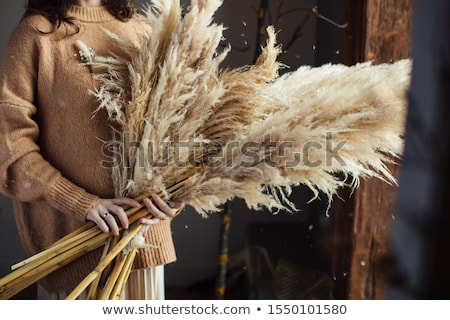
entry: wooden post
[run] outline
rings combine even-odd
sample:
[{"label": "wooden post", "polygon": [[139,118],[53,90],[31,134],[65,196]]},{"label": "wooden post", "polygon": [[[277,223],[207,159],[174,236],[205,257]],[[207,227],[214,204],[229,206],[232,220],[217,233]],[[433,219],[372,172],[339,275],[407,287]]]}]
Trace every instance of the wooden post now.
[{"label": "wooden post", "polygon": [[[396,188],[376,179],[369,179],[361,183],[347,206],[343,208],[337,208],[336,217],[341,223],[337,225],[336,236],[341,239],[350,238],[351,246],[347,245],[341,249],[347,251],[347,263],[335,263],[335,272],[341,273],[343,266],[348,267],[347,292],[349,299],[383,299],[386,282],[386,273],[383,267],[386,260],[389,256],[389,251],[393,221]],[[345,46],[345,63],[350,65],[359,62],[372,60],[376,63],[389,62],[404,58],[410,57],[411,41],[413,0],[365,0],[357,1],[347,0],[347,16],[349,20],[349,29]],[[348,218],[349,213],[353,216],[351,236],[343,233],[349,231],[348,224],[342,221]],[[398,178],[398,166],[392,165],[391,170]],[[343,254],[338,252],[335,256],[343,262]]]},{"label": "wooden post", "polygon": [[229,200],[224,206],[224,209],[221,213],[221,223],[219,245],[218,270],[218,274],[216,278],[215,289],[215,298],[219,300],[225,299],[226,281],[228,262],[229,257],[228,242],[229,231],[231,223],[232,204]]}]

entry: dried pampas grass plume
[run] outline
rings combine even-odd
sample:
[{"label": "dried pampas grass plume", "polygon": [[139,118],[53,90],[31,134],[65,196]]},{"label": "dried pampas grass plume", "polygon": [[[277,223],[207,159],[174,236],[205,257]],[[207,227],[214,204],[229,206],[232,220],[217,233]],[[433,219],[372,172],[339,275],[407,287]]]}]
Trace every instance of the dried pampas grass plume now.
[{"label": "dried pampas grass plume", "polygon": [[[235,197],[243,198],[251,209],[296,210],[288,197],[292,186],[306,185],[317,195],[324,193],[330,200],[338,189],[348,183],[355,188],[361,178],[376,177],[390,183],[396,183],[386,165],[402,156],[403,134],[411,67],[411,60],[402,60],[391,64],[373,65],[369,62],[350,66],[330,64],[314,68],[306,66],[280,76],[277,58],[280,52],[273,27],[268,28],[268,42],[255,64],[224,71],[220,67],[230,48],[218,53],[224,27],[213,23],[213,15],[222,2],[218,0],[191,0],[190,10],[183,14],[178,0],[155,0],[146,9],[143,23],[147,31],[141,36],[139,49],[105,29],[126,54],[122,56],[97,57],[92,66],[93,75],[99,82],[99,88],[93,93],[99,101],[99,109],[105,109],[115,124],[114,138],[110,143],[116,161],[112,171],[117,195],[130,196],[141,202],[148,192],[156,192],[165,200],[177,198],[192,206],[201,214],[219,211],[222,204]],[[149,215],[144,205],[137,208],[126,208],[131,227],[114,240],[95,226],[87,224],[68,235],[46,250],[15,265],[15,271],[0,280],[0,299],[8,299],[31,284],[89,251],[105,245],[104,255],[94,270],[68,295],[67,299],[75,299],[89,286],[88,298],[118,299],[131,269],[138,248],[150,246],[145,243],[143,226],[138,220]],[[99,283],[106,272],[107,283]]]},{"label": "dried pampas grass plume", "polygon": [[[193,168],[197,168],[183,183],[176,196],[203,214],[220,210],[221,205],[235,197],[243,198],[251,209],[262,208],[296,210],[288,199],[291,186],[303,184],[312,189],[317,196],[321,192],[330,198],[350,179],[351,187],[356,187],[361,178],[376,177],[391,183],[396,183],[385,164],[401,156],[403,145],[402,137],[407,103],[406,96],[410,78],[411,60],[403,60],[391,64],[373,65],[369,62],[351,66],[329,64],[314,68],[306,66],[280,76],[277,58],[280,52],[273,27],[268,27],[268,42],[255,64],[229,70],[219,68],[230,48],[218,53],[224,27],[213,23],[213,15],[221,4],[219,0],[192,0],[189,9],[183,16],[178,0],[157,0],[145,10],[145,18],[152,27],[152,32],[141,38],[140,50],[132,55],[131,62],[119,57],[100,58],[100,65],[108,70],[97,78],[102,86],[95,93],[100,105],[120,127],[120,131],[111,144],[117,148],[120,158],[113,170],[118,195],[136,196],[159,189],[168,194],[166,188],[169,182]],[[129,148],[130,141],[139,143],[142,148]]]}]

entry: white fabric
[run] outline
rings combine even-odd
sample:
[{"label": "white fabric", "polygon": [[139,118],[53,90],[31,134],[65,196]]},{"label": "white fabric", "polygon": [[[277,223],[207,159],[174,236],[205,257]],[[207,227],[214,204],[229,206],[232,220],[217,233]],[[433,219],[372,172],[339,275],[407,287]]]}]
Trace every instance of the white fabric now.
[{"label": "white fabric", "polygon": [[[165,300],[165,280],[164,265],[160,265],[151,268],[132,271],[126,284],[124,287],[121,297],[122,300]],[[39,300],[64,300],[71,291],[66,292],[48,293],[42,286],[38,285],[37,298]],[[84,292],[77,298],[81,300],[86,299],[86,292]]]},{"label": "white fabric", "polygon": [[164,266],[162,265],[151,268],[132,271],[122,293],[122,300],[165,300],[165,291]]}]

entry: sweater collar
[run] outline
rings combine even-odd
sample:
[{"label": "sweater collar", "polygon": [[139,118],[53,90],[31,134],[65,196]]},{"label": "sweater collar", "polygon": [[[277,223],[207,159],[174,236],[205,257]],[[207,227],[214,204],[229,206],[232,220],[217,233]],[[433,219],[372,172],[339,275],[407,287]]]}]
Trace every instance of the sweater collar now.
[{"label": "sweater collar", "polygon": [[85,7],[74,5],[72,5],[69,9],[67,13],[69,17],[72,17],[80,21],[85,22],[103,22],[108,21],[116,19],[108,10],[105,6],[91,7]]}]

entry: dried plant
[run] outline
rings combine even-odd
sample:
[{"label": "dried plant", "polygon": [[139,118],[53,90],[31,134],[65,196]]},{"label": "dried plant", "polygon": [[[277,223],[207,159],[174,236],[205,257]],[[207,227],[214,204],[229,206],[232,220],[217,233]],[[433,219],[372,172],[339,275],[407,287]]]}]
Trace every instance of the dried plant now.
[{"label": "dried plant", "polygon": [[[401,155],[403,128],[411,62],[407,60],[377,66],[366,63],[353,66],[327,65],[315,68],[307,67],[279,76],[280,64],[276,61],[281,49],[276,45],[274,28],[268,27],[268,42],[255,64],[231,70],[221,70],[220,65],[229,50],[217,54],[222,36],[223,26],[212,23],[213,15],[222,1],[192,1],[190,9],[183,18],[178,1],[154,1],[154,7],[146,11],[146,18],[154,28],[148,39],[143,39],[141,50],[125,69],[120,59],[105,61],[105,66],[121,66],[100,77],[101,89],[96,93],[101,105],[122,128],[119,136],[113,143],[117,148],[120,160],[114,168],[119,193],[134,196],[153,190],[165,190],[165,183],[193,167],[201,167],[184,185],[177,196],[203,214],[220,210],[220,206],[228,200],[237,197],[243,198],[251,209],[271,208],[280,209],[293,209],[287,198],[291,186],[302,184],[309,186],[317,195],[321,191],[330,197],[348,180],[341,177],[352,176],[352,186],[356,186],[361,177],[375,176],[390,182],[395,182],[384,164]],[[138,143],[141,149],[129,148],[129,140]],[[116,76],[110,81],[111,74]]]},{"label": "dried plant", "polygon": [[[377,177],[391,184],[396,182],[385,165],[401,156],[403,145],[402,137],[406,110],[406,92],[409,86],[411,61],[403,60],[391,64],[375,65],[364,63],[353,66],[329,65],[314,68],[304,67],[280,76],[277,58],[281,48],[276,43],[274,28],[268,27],[268,42],[255,64],[235,69],[221,69],[221,63],[230,49],[219,52],[223,26],[213,23],[213,16],[222,0],[192,0],[189,10],[183,14],[178,0],[155,0],[145,10],[144,23],[151,25],[151,31],[140,39],[140,49],[136,50],[124,40],[106,30],[129,54],[122,56],[97,57],[93,71],[103,70],[101,74],[93,73],[101,85],[93,93],[99,100],[99,109],[105,109],[116,126],[115,137],[110,143],[114,157],[112,168],[116,194],[133,197],[140,201],[150,192],[158,192],[164,199],[177,198],[192,206],[200,214],[219,211],[222,204],[235,197],[243,198],[251,209],[296,210],[288,198],[291,187],[302,184],[312,189],[316,194],[325,193],[329,198],[350,179],[350,185],[355,188],[362,177]],[[93,225],[87,225],[72,233],[47,250],[16,265],[18,269],[0,281],[0,297],[5,299],[85,252],[111,242],[97,268],[67,297],[75,298],[90,285],[89,298],[117,299],[129,273],[135,250],[125,249],[142,227],[136,220],[149,214],[143,205],[135,209],[127,209],[131,225],[129,231],[124,231],[116,244]],[[110,282],[99,290],[99,278],[108,266],[117,266],[108,275]]]}]

